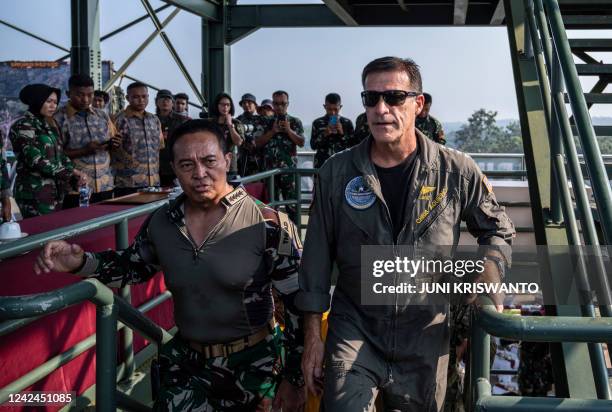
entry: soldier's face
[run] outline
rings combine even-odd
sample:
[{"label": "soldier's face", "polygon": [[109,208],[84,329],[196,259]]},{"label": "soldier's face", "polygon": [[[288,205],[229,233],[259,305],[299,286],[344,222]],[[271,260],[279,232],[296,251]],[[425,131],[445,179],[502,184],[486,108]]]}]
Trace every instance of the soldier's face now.
[{"label": "soldier's face", "polygon": [[289,102],[288,103],[288,98],[285,94],[281,94],[279,95],[273,96],[273,101],[274,111],[275,111],[277,115],[286,115],[287,113]]},{"label": "soldier's face", "polygon": [[175,104],[175,111],[180,113],[185,112],[187,111],[188,101],[184,99],[176,99]]},{"label": "soldier's face", "polygon": [[324,106],[326,113],[327,117],[328,116],[338,115],[342,106],[343,105],[339,104],[325,103]]},{"label": "soldier's face", "polygon": [[185,135],[180,138],[173,147],[174,160],[172,164],[173,169],[187,198],[197,204],[206,204],[220,200],[227,186],[226,174],[229,170],[231,159],[230,153],[224,155],[216,136],[209,132],[201,131]]},{"label": "soldier's face", "polygon": [[274,116],[275,113],[273,109],[267,106],[263,106],[261,109],[261,115],[266,117],[270,117]]},{"label": "soldier's face", "polygon": [[250,101],[247,100],[242,102],[241,106],[243,109],[245,113],[247,113],[254,114],[256,111],[256,103],[251,101]]},{"label": "soldier's face", "polygon": [[[373,107],[365,107],[366,111],[369,127],[376,142],[385,143],[399,143],[404,136],[414,136],[415,119],[417,115],[421,110],[423,106],[423,95],[415,97],[408,97],[402,104],[395,106],[390,105],[380,98],[377,104]],[[393,90],[414,91],[410,84],[409,78],[407,73],[403,71],[393,71],[389,72],[378,72],[369,74],[365,80],[365,91],[381,91]]]},{"label": "soldier's face", "polygon": [[173,109],[173,101],[171,98],[167,97],[164,97],[157,99],[156,103],[158,108],[161,112],[171,112]]},{"label": "soldier's face", "polygon": [[149,101],[149,97],[147,88],[141,87],[137,87],[129,90],[127,94],[127,99],[129,103],[132,108],[138,111],[144,111],[147,106]]},{"label": "soldier's face", "polygon": [[69,89],[68,93],[70,100],[71,105],[76,109],[80,111],[87,110],[91,106],[94,96],[94,88],[90,86],[88,87],[74,87]]},{"label": "soldier's face", "polygon": [[427,117],[430,111],[431,105],[431,103],[425,103],[422,110],[419,114],[419,117],[423,118]]},{"label": "soldier's face", "polygon": [[93,107],[99,109],[104,109],[105,107],[105,102],[103,97],[98,96],[94,96],[92,104]]},{"label": "soldier's face", "polygon": [[48,117],[52,117],[56,110],[58,105],[58,97],[56,93],[52,93],[46,100],[43,104],[40,110],[40,114],[43,116]]}]

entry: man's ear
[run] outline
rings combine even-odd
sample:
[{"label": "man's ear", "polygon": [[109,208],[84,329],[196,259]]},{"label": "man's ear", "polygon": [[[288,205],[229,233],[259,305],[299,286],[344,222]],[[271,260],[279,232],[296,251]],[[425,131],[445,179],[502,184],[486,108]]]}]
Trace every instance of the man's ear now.
[{"label": "man's ear", "polygon": [[415,98],[417,108],[416,109],[416,115],[419,115],[422,110],[423,110],[424,106],[424,96],[421,94]]}]

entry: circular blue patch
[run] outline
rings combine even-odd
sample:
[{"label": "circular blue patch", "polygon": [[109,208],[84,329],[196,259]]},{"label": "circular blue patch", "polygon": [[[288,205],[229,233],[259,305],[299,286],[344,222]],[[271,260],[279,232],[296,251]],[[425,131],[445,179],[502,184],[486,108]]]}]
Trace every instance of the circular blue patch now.
[{"label": "circular blue patch", "polygon": [[358,176],[350,180],[345,189],[345,198],[348,204],[353,208],[359,210],[365,210],[374,204],[376,200],[376,196],[366,183],[362,176]]}]

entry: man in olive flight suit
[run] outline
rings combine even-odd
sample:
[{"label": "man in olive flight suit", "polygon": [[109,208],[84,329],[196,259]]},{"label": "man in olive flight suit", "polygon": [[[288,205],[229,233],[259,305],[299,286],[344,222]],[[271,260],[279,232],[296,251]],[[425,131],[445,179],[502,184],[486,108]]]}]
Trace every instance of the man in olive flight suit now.
[{"label": "man in olive flight suit", "polygon": [[[505,264],[510,264],[509,242],[515,233],[514,226],[496,200],[489,182],[469,156],[434,143],[415,129],[415,118],[423,107],[422,84],[418,66],[411,60],[387,56],[373,61],[364,68],[362,80],[365,91],[361,93],[372,135],[360,144],[330,158],[319,171],[300,273],[300,291],[296,300],[298,308],[305,312],[305,341],[302,368],[307,387],[313,393],[323,392],[324,409],[336,412],[371,410],[378,393],[382,392],[385,410],[420,412],[441,411],[444,401],[449,348],[448,305],[409,306],[403,304],[368,306],[361,302],[361,245],[404,245],[424,247],[434,245],[457,246],[461,220],[466,221],[469,230],[485,251],[484,269],[476,282],[499,282]],[[320,338],[321,314],[330,308],[331,271],[335,262],[339,272],[329,319],[329,328],[325,348]],[[497,309],[501,310],[500,296],[493,296]],[[323,360],[326,368],[323,381]]]}]

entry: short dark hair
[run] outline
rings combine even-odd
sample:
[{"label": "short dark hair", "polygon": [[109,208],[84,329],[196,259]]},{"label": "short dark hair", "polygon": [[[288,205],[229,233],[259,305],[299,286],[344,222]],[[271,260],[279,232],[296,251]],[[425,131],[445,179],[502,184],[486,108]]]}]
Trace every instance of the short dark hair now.
[{"label": "short dark hair", "polygon": [[107,104],[110,100],[110,96],[107,92],[100,90],[95,90],[94,93],[94,97],[99,97],[103,98],[105,104]]},{"label": "short dark hair", "polygon": [[362,85],[365,89],[365,82],[368,75],[377,72],[382,72],[403,71],[407,73],[411,87],[412,87],[413,91],[420,93],[422,92],[422,80],[419,67],[414,61],[408,58],[403,58],[388,56],[373,60],[364,67],[361,78],[362,80]]},{"label": "short dark hair", "polygon": [[189,96],[185,93],[178,93],[173,97],[176,99],[183,99],[189,101]]},{"label": "short dark hair", "polygon": [[432,103],[432,96],[428,93],[423,93],[424,98],[424,102],[425,104],[429,104]]},{"label": "short dark hair", "polygon": [[222,99],[225,98],[229,99],[230,103],[230,113],[233,117],[235,113],[235,106],[231,97],[228,93],[222,92],[217,95],[214,100],[212,105],[209,108],[210,115],[213,117],[217,117],[220,115],[218,107],[219,104]]},{"label": "short dark hair", "polygon": [[272,97],[283,95],[285,95],[289,100],[289,96],[287,92],[283,90],[276,90],[272,95]]},{"label": "short dark hair", "polygon": [[138,88],[144,88],[148,90],[148,86],[145,84],[141,82],[137,81],[134,82],[129,84],[127,87],[126,91],[128,92],[133,89]]},{"label": "short dark hair", "polygon": [[207,132],[212,133],[216,137],[223,154],[229,153],[229,147],[225,139],[224,132],[216,122],[216,120],[210,119],[195,119],[191,120],[188,120],[177,127],[170,136],[168,145],[169,151],[170,161],[174,162],[174,156],[173,149],[177,142],[185,135],[200,132]]},{"label": "short dark hair", "polygon": [[325,100],[326,103],[335,104],[340,104],[341,102],[341,98],[339,94],[335,93],[330,93],[326,95]]},{"label": "short dark hair", "polygon": [[94,83],[91,77],[87,75],[76,73],[78,74],[74,74],[69,78],[68,83],[69,89],[75,88],[78,87],[94,87]]}]

